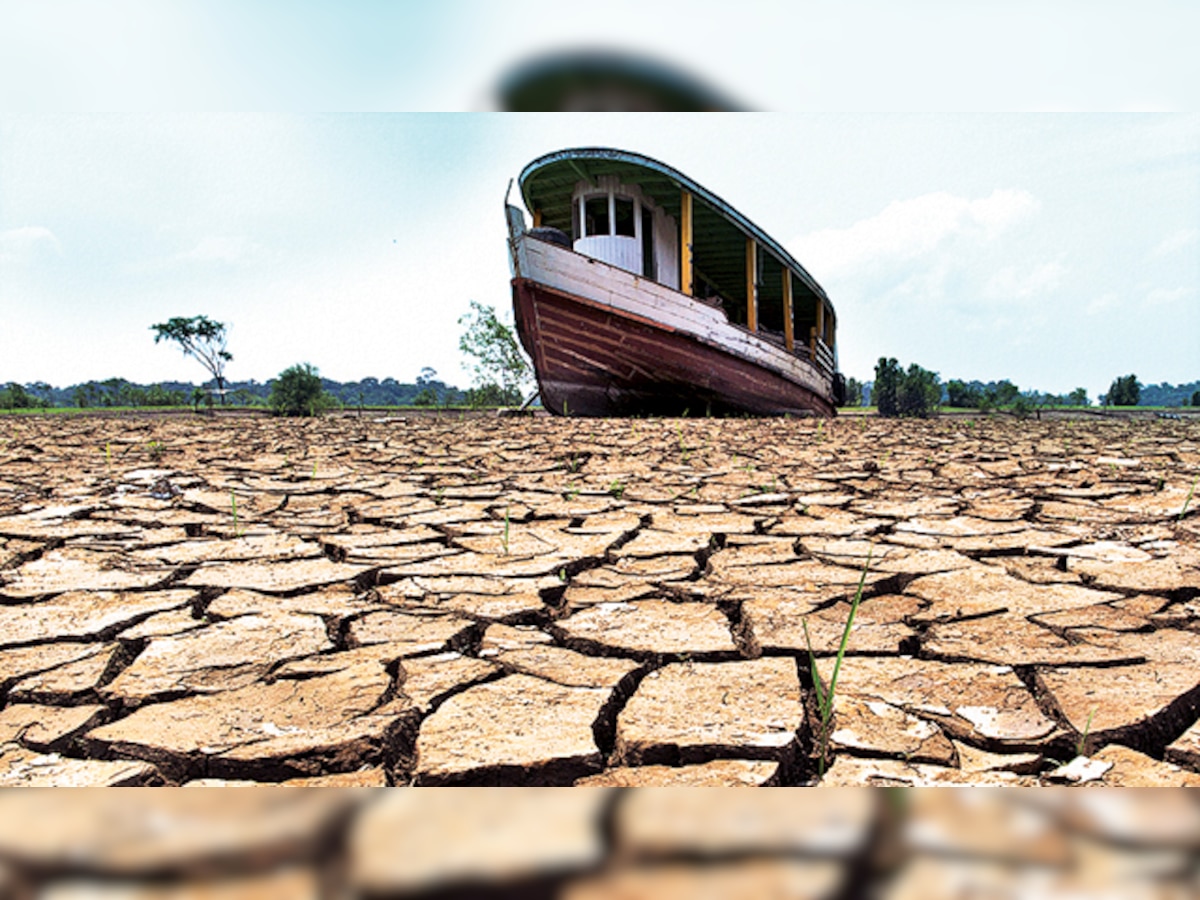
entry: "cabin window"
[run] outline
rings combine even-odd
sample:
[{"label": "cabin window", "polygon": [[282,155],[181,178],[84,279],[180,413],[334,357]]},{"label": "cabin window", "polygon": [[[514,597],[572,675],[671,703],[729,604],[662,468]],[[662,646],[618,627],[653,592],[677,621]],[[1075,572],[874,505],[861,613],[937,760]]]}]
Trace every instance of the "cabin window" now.
[{"label": "cabin window", "polygon": [[609,222],[609,195],[586,197],[585,204],[585,221],[586,237],[611,234]]},{"label": "cabin window", "polygon": [[572,202],[572,240],[574,241],[583,236],[581,232],[580,211],[580,204]]},{"label": "cabin window", "polygon": [[614,234],[622,236],[634,237],[636,233],[634,201],[632,199],[616,196],[614,200]]},{"label": "cabin window", "polygon": [[654,242],[654,218],[652,210],[642,207],[641,235],[643,270],[643,276],[653,280],[657,280],[657,271]]}]

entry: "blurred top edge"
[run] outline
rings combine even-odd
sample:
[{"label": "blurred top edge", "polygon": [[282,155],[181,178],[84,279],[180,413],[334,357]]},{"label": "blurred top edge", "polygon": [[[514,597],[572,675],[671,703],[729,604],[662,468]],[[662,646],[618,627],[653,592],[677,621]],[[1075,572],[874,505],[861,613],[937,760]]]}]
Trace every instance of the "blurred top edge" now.
[{"label": "blurred top edge", "polygon": [[749,111],[749,107],[687,72],[653,57],[605,48],[582,48],[542,53],[515,64],[500,75],[493,99],[498,110],[512,112],[618,112],[627,111],[664,112],[720,112]]}]

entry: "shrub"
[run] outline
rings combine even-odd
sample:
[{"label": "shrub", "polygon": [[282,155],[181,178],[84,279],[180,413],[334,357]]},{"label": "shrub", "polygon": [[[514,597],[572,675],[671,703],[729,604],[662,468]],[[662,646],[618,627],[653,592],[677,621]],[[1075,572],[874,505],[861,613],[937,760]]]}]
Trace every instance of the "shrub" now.
[{"label": "shrub", "polygon": [[1019,395],[1014,401],[1011,406],[1011,412],[1018,418],[1024,419],[1029,417],[1034,407],[1030,399],[1024,395]]},{"label": "shrub", "polygon": [[951,380],[947,385],[947,402],[949,406],[960,408],[979,408],[983,397],[979,390],[959,380]]},{"label": "shrub", "polygon": [[467,404],[472,408],[476,409],[505,406],[514,406],[521,403],[521,394],[517,388],[506,389],[495,383],[491,382],[478,387],[469,389],[466,393]]},{"label": "shrub", "polygon": [[1191,407],[1200,407],[1200,390],[1196,390],[1192,395],[1191,400]]},{"label": "shrub", "polygon": [[286,369],[271,384],[269,404],[274,414],[288,416],[317,416],[333,406],[333,398],[323,390],[322,384],[317,368],[307,363],[300,363]]}]

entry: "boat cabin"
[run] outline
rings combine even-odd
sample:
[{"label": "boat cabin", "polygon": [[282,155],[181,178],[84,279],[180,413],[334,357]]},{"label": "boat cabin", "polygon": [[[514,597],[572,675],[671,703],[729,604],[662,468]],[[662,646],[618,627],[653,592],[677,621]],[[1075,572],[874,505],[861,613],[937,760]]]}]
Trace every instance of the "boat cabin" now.
[{"label": "boat cabin", "polygon": [[589,148],[553,153],[534,161],[521,173],[520,186],[535,227],[558,229],[567,237],[573,250],[656,282],[722,310],[729,321],[831,371],[836,368],[836,314],[823,289],[785,249],[721,199],[668,166],[650,158],[623,151]]}]

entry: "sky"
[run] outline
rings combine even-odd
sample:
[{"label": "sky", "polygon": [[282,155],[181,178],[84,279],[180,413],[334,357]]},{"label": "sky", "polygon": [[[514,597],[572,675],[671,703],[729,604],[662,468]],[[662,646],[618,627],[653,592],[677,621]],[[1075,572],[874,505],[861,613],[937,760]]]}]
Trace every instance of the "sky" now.
[{"label": "sky", "polygon": [[264,381],[298,361],[311,362],[337,381],[391,377],[407,382],[428,365],[449,383],[468,384],[456,341],[470,300],[510,310],[502,203],[507,183],[536,155],[566,146],[603,145],[635,150],[666,161],[717,193],[785,245],[825,287],[839,315],[839,363],[846,374],[867,380],[882,354],[935,369],[944,379],[1011,379],[1023,387],[1061,393],[1082,386],[1094,397],[1128,371],[1148,384],[1200,379],[1200,66],[1182,35],[1200,33],[1200,17],[1189,5],[1150,2],[1136,15],[1121,6],[1056,4],[1053,14],[1016,2],[959,21],[958,5],[921,1],[908,8],[938,16],[935,29],[897,22],[891,4],[858,3],[849,15],[821,2],[803,7],[739,3],[743,15],[778,24],[739,41],[728,20],[730,5],[698,3],[689,19],[650,3],[638,5],[647,33],[675,29],[681,41],[623,42],[689,66],[721,35],[727,68],[704,76],[765,112],[734,114],[489,114],[488,87],[511,61],[541,47],[620,40],[619,15],[566,34],[562,21],[517,14],[525,4],[358,4],[349,6],[261,3],[48,3],[0,6],[0,381],[68,383],[119,376],[140,382],[202,379],[203,369],[172,346],[154,343],[150,326],[173,316],[203,314],[230,324],[228,377]]}]

